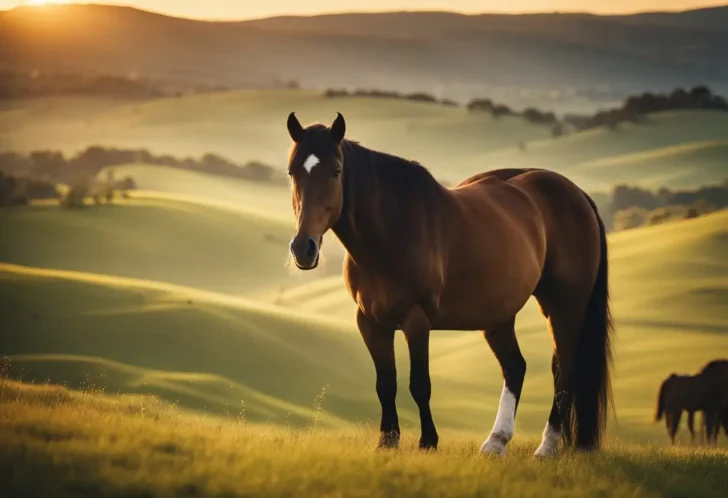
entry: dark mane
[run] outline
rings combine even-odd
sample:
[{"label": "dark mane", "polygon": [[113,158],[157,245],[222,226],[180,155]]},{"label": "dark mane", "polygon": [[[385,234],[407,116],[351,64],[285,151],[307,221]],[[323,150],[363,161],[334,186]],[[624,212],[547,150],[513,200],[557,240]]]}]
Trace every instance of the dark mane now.
[{"label": "dark mane", "polygon": [[[385,191],[389,193],[394,197],[391,201],[402,200],[409,202],[417,202],[436,203],[444,188],[423,165],[417,162],[390,154],[373,150],[363,146],[356,141],[344,140],[342,146],[345,167],[350,165],[353,170],[352,176],[356,178],[355,187],[357,192],[364,194],[381,194]],[[376,188],[376,192],[371,191]]]},{"label": "dark mane", "polygon": [[402,248],[420,242],[440,229],[440,217],[442,202],[446,194],[446,188],[441,185],[424,166],[417,162],[367,148],[353,140],[344,140],[341,147],[344,158],[344,197],[342,214],[334,230],[340,238],[350,238],[354,235],[367,237],[372,254],[361,257],[373,256],[380,264],[386,261],[396,261],[403,256]]}]

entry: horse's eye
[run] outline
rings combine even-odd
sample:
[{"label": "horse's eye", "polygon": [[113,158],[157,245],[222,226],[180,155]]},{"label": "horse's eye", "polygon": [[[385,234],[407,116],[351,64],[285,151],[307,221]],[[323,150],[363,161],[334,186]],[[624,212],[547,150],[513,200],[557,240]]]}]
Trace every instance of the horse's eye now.
[{"label": "horse's eye", "polygon": [[334,170],[333,175],[332,173],[333,178],[338,178],[341,173],[341,169],[338,168]]}]

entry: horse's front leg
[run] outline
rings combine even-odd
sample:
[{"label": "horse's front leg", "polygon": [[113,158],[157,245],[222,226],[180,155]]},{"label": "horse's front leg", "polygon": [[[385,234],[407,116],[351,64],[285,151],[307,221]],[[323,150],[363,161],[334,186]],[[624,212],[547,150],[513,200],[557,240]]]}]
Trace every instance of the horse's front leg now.
[{"label": "horse's front leg", "polygon": [[408,346],[410,357],[410,382],[409,386],[411,394],[419,409],[421,425],[421,436],[419,444],[420,449],[436,449],[439,438],[432,417],[430,408],[431,384],[429,370],[429,338],[431,325],[423,310],[415,307],[408,315],[402,326]]},{"label": "horse's front leg", "polygon": [[378,446],[380,448],[397,448],[399,444],[400,430],[395,401],[397,390],[397,382],[394,349],[394,329],[384,328],[366,316],[359,310],[357,316],[357,324],[364,341],[372,357],[376,372],[376,390],[381,406],[380,440]]}]

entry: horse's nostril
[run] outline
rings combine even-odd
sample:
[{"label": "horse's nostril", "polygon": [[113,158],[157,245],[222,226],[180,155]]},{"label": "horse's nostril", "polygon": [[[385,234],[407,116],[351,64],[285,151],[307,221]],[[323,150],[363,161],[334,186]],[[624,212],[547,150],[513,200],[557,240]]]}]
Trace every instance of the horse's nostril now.
[{"label": "horse's nostril", "polygon": [[318,247],[316,242],[313,238],[309,238],[308,241],[306,252],[306,256],[309,258],[313,259],[316,255],[318,250]]}]

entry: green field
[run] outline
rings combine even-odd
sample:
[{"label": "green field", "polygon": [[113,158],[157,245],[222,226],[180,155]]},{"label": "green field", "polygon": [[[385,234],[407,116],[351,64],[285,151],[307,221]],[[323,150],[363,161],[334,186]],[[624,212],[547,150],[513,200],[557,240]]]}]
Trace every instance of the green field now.
[{"label": "green field", "polygon": [[722,497],[728,493],[727,450],[714,450],[609,444],[600,455],[567,454],[556,460],[540,461],[530,455],[538,441],[522,440],[512,443],[509,458],[499,461],[480,457],[476,442],[458,433],[445,432],[446,439],[434,455],[418,451],[415,437],[406,437],[398,451],[375,452],[372,445],[377,433],[366,427],[323,431],[314,421],[302,430],[254,426],[241,417],[231,417],[227,420],[193,417],[148,399],[125,396],[105,398],[88,391],[84,395],[53,386],[29,386],[3,381],[0,390],[0,478],[2,494],[19,498],[43,496],[109,497],[124,496],[166,497],[171,496],[410,496],[574,497],[578,496],[645,497]]},{"label": "green field", "polygon": [[[222,240],[207,252],[190,242],[180,243],[191,229],[233,234],[248,241],[261,235],[246,229],[237,212],[185,202],[142,198],[71,213],[49,205],[14,211],[3,219],[15,237],[3,239],[3,260],[25,266],[0,265],[4,322],[13,324],[14,332],[0,338],[0,349],[11,357],[15,376],[24,370],[26,379],[80,382],[88,372],[106,377],[99,381],[112,391],[152,393],[189,407],[222,413],[251,402],[251,420],[281,422],[294,406],[300,415],[292,425],[310,419],[312,402],[325,389],[323,412],[342,425],[374,420],[378,412],[372,365],[354,325],[353,306],[338,275],[296,284],[280,261],[286,251],[286,241],[259,249],[262,258],[237,274],[230,240]],[[652,423],[654,400],[658,383],[672,371],[693,371],[728,347],[726,301],[728,290],[728,264],[723,256],[728,252],[728,212],[723,211],[705,217],[610,235],[613,303],[618,332],[615,386],[619,419],[610,434],[632,441],[662,441],[663,428]],[[484,435],[494,418],[502,378],[494,357],[478,333],[435,332],[432,343],[433,411],[440,426]],[[529,365],[517,426],[524,435],[539,434],[551,404],[550,339],[533,303],[529,303],[517,320],[521,347]],[[155,251],[128,245],[97,247],[83,229],[74,238],[58,236],[51,228],[67,226],[83,217],[85,228],[107,225],[112,215],[115,241],[145,241],[148,235],[158,237]],[[416,425],[416,411],[405,389],[399,396],[405,426]],[[407,361],[403,339],[398,339],[401,385],[407,386]],[[72,247],[88,247],[75,258],[54,245],[63,239]],[[140,281],[139,260],[152,269]],[[215,287],[239,290],[237,299]],[[172,264],[173,259],[186,257],[194,263]],[[255,287],[268,279],[268,292]],[[199,243],[208,245],[212,236],[204,236]],[[185,222],[172,223],[181,212]],[[189,225],[199,215],[200,225]],[[140,216],[137,210],[152,209]]]},{"label": "green field", "polygon": [[207,206],[198,203],[139,197],[132,201],[96,209],[67,211],[48,205],[33,206],[2,217],[0,224],[3,232],[10,235],[0,240],[0,261],[34,266],[92,272],[163,281],[238,295],[248,292],[260,292],[265,286],[290,274],[286,266],[286,250],[290,236],[290,226],[273,218],[265,218],[255,213]]}]

